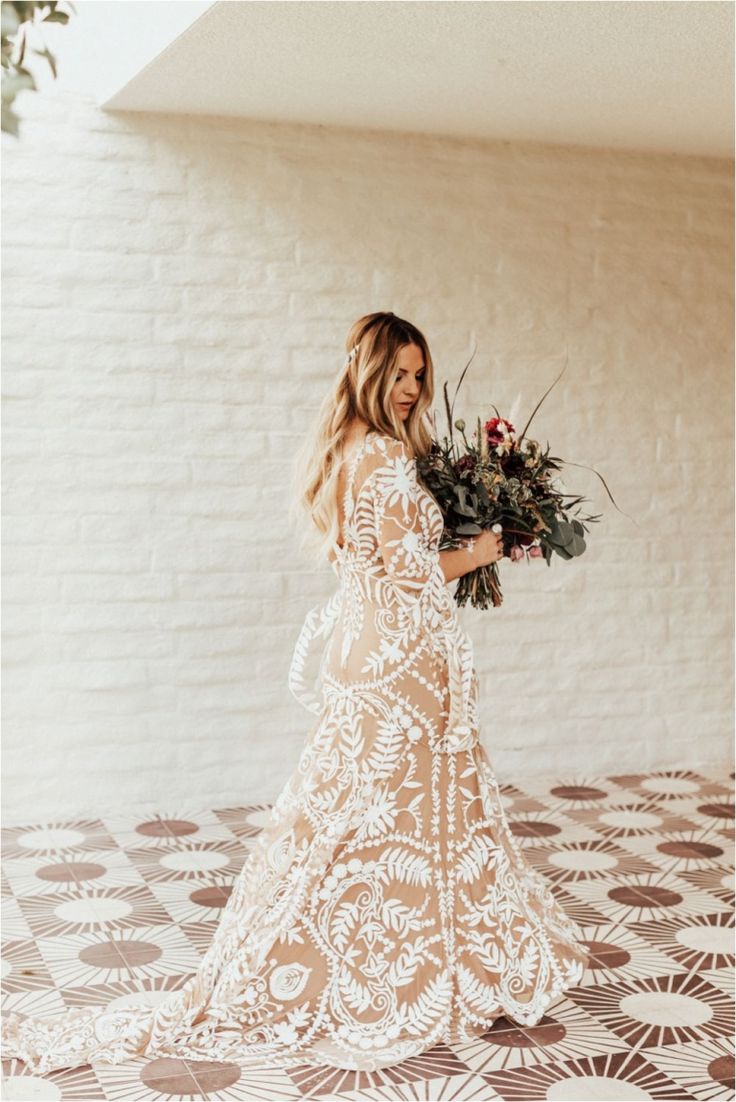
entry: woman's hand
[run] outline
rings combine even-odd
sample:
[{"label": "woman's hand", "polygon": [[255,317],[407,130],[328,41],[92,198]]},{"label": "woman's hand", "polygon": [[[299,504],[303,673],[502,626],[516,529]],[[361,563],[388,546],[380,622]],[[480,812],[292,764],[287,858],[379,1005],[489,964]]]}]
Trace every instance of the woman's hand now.
[{"label": "woman's hand", "polygon": [[503,556],[503,543],[502,534],[486,529],[477,536],[470,537],[457,548],[440,551],[439,556],[441,568],[448,583],[483,566],[496,562]]},{"label": "woman's hand", "polygon": [[484,529],[480,534],[472,538],[468,546],[468,550],[474,561],[474,569],[491,564],[500,560],[503,556],[503,538],[502,533],[498,533],[489,529]]}]

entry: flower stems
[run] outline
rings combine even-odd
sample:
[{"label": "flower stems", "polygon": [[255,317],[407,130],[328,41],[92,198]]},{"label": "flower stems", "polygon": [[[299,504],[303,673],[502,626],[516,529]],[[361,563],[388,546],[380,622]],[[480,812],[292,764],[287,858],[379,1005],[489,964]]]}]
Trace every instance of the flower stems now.
[{"label": "flower stems", "polygon": [[501,606],[503,600],[496,563],[492,563],[478,568],[460,577],[454,595],[456,603],[462,608],[469,599],[473,606],[482,609]]}]

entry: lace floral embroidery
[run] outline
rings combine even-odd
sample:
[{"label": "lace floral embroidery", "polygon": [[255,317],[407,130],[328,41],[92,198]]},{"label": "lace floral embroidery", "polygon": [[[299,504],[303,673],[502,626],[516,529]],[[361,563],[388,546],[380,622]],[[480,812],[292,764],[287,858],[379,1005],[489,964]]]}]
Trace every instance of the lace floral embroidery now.
[{"label": "lace floral embroidery", "polygon": [[[11,1013],[3,1019],[5,1056],[20,1056],[36,1071],[157,1055],[239,1062],[243,1067],[321,1064],[368,1070],[390,1065],[442,1043],[480,1035],[502,1014],[521,1024],[535,1024],[559,993],[580,981],[587,958],[572,920],[563,912],[545,880],[526,862],[506,818],[495,776],[479,738],[476,679],[471,642],[462,629],[439,562],[442,517],[434,499],[418,484],[415,467],[402,442],[371,432],[352,459],[346,494],[344,546],[336,550],[337,590],[325,604],[309,611],[294,649],[288,685],[314,718],[297,765],[275,802],[268,823],[250,851],[198,970],[157,1007],[73,1009],[56,1018],[25,1018]],[[315,656],[320,666],[311,684],[305,670]]]}]

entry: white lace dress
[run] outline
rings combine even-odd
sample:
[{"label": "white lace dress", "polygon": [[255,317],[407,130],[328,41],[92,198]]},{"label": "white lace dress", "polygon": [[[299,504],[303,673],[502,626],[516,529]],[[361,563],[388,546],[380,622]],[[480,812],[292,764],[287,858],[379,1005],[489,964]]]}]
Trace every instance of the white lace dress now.
[{"label": "white lace dress", "polygon": [[[501,1014],[519,1024],[536,1024],[558,995],[581,980],[587,955],[572,920],[563,912],[543,877],[527,863],[509,827],[489,759],[479,740],[476,679],[471,642],[463,631],[438,559],[443,517],[433,497],[418,483],[415,465],[401,441],[371,431],[350,458],[345,495],[343,545],[334,549],[338,588],[326,605],[309,612],[294,651],[289,686],[315,717],[298,762],[242,868],[215,933],[196,973],[161,1004],[112,1009],[70,1008],[62,1017],[39,1019],[10,1014],[3,1021],[4,1057],[18,1056],[39,1072],[91,1062],[120,1062],[140,1055],[235,1061],[245,1067],[314,1064],[370,1070],[396,1063],[439,1044],[483,1034]],[[320,664],[311,689],[305,670],[316,653]]]}]

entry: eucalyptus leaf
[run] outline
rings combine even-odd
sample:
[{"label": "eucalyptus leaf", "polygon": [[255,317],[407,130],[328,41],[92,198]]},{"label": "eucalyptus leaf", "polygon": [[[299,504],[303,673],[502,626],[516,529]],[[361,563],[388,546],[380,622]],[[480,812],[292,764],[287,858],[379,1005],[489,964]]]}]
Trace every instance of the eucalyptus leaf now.
[{"label": "eucalyptus leaf", "polygon": [[482,508],[486,507],[490,504],[491,500],[486,487],[482,482],[476,483],[476,490],[480,507]]}]

